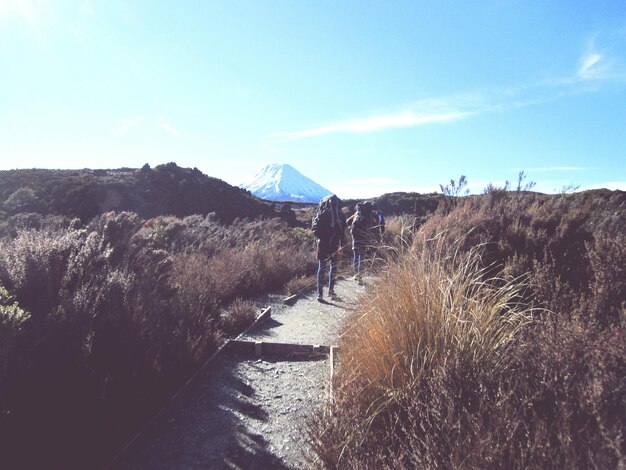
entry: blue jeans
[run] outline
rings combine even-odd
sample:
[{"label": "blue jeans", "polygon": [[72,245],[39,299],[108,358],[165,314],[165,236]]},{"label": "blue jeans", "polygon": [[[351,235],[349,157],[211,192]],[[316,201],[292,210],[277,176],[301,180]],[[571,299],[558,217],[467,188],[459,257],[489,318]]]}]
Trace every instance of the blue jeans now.
[{"label": "blue jeans", "polygon": [[318,260],[317,281],[317,290],[318,294],[323,292],[323,283],[324,273],[326,269],[326,264],[329,263],[328,286],[330,292],[334,289],[336,274],[336,263],[332,258],[325,260]]},{"label": "blue jeans", "polygon": [[355,274],[359,275],[360,273],[361,267],[361,263],[363,256],[359,251],[355,250],[353,252],[353,265]]}]

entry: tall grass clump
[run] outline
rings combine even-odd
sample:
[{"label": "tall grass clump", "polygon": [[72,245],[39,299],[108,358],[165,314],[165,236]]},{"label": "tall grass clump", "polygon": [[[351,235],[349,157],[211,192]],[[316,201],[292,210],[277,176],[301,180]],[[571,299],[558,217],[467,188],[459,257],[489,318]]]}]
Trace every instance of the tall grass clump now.
[{"label": "tall grass clump", "polygon": [[433,240],[427,249],[406,258],[392,267],[368,293],[352,317],[340,343],[341,359],[340,371],[336,379],[336,394],[332,412],[315,423],[313,433],[318,453],[326,465],[333,468],[367,468],[371,465],[398,465],[404,463],[399,448],[390,440],[399,438],[398,430],[406,416],[398,408],[415,389],[431,385],[443,375],[455,379],[455,384],[466,397],[456,405],[462,407],[470,406],[476,392],[465,379],[482,370],[500,370],[511,362],[511,348],[521,329],[531,318],[531,309],[520,301],[523,288],[519,281],[488,278],[485,270],[480,268],[480,249],[473,250],[466,256],[447,255]]},{"label": "tall grass clump", "polygon": [[361,306],[358,323],[345,334],[345,345],[350,354],[341,354],[347,369],[354,369],[353,365],[360,364],[358,375],[368,383],[368,388],[387,392],[396,388],[401,388],[419,379],[428,371],[446,362],[452,354],[457,354],[469,364],[488,363],[496,365],[506,360],[508,350],[521,326],[530,318],[530,310],[520,302],[522,287],[518,281],[486,277],[486,269],[480,267],[480,249],[476,249],[459,259],[443,253],[435,247],[409,257],[390,270],[367,297]]},{"label": "tall grass clump", "polygon": [[236,298],[230,305],[226,313],[222,317],[221,322],[222,330],[227,334],[234,336],[242,331],[253,322],[256,317],[257,311],[257,307],[253,302],[239,298]]}]

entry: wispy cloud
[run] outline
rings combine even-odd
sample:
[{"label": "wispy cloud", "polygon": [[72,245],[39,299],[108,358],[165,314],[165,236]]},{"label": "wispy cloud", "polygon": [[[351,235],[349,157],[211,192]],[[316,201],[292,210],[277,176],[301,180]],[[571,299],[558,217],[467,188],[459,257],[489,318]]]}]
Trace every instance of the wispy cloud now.
[{"label": "wispy cloud", "polygon": [[[291,131],[273,133],[268,136],[276,140],[289,140],[312,138],[331,134],[346,133],[359,134],[394,129],[415,127],[430,124],[454,122],[487,113],[499,113],[521,108],[540,105],[576,94],[598,91],[598,85],[607,82],[626,82],[626,66],[624,62],[623,37],[614,32],[607,31],[602,33],[597,33],[590,39],[581,55],[576,69],[569,75],[488,89],[469,93],[460,93],[446,97],[423,100],[405,106],[403,111],[377,114],[366,117],[349,119],[314,127]],[[562,167],[544,171],[578,171],[583,170],[573,167]],[[593,82],[593,87],[585,86]]]},{"label": "wispy cloud", "polygon": [[460,111],[454,111],[432,114],[428,114],[412,111],[405,111],[399,113],[374,116],[337,122],[328,125],[301,130],[288,132],[274,133],[270,137],[278,138],[297,139],[302,138],[313,137],[337,133],[364,133],[388,129],[397,128],[413,127],[427,124],[449,122],[460,120],[472,114]]},{"label": "wispy cloud", "polygon": [[597,78],[601,71],[601,64],[603,57],[601,54],[595,53],[586,53],[581,57],[580,62],[580,66],[578,70],[577,75],[584,80]]},{"label": "wispy cloud", "polygon": [[171,125],[166,121],[158,121],[158,126],[163,130],[175,137],[178,137],[182,135],[182,132]]},{"label": "wispy cloud", "polygon": [[610,32],[595,33],[588,41],[586,47],[579,60],[579,66],[575,78],[581,81],[622,81],[626,80],[626,68],[623,55],[624,40],[621,35]]},{"label": "wispy cloud", "polygon": [[149,130],[159,129],[175,137],[179,137],[183,135],[182,131],[172,126],[167,119],[161,118],[153,120],[149,117],[147,118],[143,116],[136,116],[134,117],[129,117],[121,119],[117,124],[112,131],[112,134],[116,136],[122,136],[127,135],[141,126]]},{"label": "wispy cloud", "polygon": [[132,117],[126,118],[120,120],[116,127],[112,131],[113,135],[119,136],[128,134],[132,130],[138,126],[144,121],[144,117]]}]

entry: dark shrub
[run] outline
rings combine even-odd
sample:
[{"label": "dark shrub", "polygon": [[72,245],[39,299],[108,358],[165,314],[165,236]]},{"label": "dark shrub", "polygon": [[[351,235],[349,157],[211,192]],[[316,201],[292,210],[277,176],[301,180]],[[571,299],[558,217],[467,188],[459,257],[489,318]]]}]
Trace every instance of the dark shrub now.
[{"label": "dark shrub", "polygon": [[231,336],[236,336],[253,323],[257,315],[258,309],[254,303],[248,300],[237,298],[230,305],[222,317],[222,328],[225,333]]}]

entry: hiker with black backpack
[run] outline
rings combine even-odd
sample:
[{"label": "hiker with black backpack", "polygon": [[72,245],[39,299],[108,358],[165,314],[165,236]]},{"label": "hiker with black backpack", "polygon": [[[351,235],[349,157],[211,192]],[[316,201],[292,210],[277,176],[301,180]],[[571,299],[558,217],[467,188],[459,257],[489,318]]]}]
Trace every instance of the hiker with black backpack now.
[{"label": "hiker with black backpack", "polygon": [[331,299],[337,299],[334,289],[338,264],[341,254],[341,248],[345,242],[345,237],[346,219],[341,209],[341,200],[335,195],[331,195],[323,199],[319,204],[316,212],[313,218],[311,227],[314,234],[317,239],[317,245],[316,256],[318,261],[317,280],[317,285],[318,301],[323,301],[323,295],[324,277],[327,264],[329,268],[328,275],[328,294]]},{"label": "hiker with black backpack", "polygon": [[374,245],[374,236],[373,228],[377,226],[378,222],[377,218],[375,219],[372,210],[372,203],[367,201],[357,203],[355,213],[349,217],[347,221],[352,237],[353,263],[356,281],[361,285],[363,284],[361,269],[361,265],[368,253]]}]

